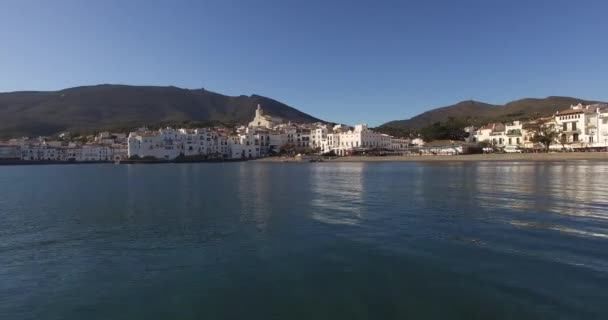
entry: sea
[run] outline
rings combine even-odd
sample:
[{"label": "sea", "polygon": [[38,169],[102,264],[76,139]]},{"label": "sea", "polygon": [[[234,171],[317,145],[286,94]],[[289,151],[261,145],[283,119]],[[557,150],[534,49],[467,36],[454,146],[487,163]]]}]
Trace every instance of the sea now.
[{"label": "sea", "polygon": [[0,319],[468,319],[608,319],[608,162],[581,161],[541,162],[266,163],[253,162],[123,165],[106,164],[72,165],[0,166]]}]

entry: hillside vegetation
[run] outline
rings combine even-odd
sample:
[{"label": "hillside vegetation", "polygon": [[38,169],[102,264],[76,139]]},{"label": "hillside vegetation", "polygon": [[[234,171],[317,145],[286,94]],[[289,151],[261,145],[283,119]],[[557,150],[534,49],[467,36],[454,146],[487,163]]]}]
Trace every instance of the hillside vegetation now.
[{"label": "hillside vegetation", "polygon": [[456,120],[466,125],[474,125],[478,126],[492,122],[506,122],[518,120],[525,120],[532,119],[553,114],[557,111],[567,109],[572,105],[597,103],[597,101],[591,101],[577,98],[553,96],[541,99],[531,98],[522,99],[510,102],[503,105],[495,105],[471,100],[460,102],[456,104],[431,110],[406,120],[401,120],[391,121],[380,126],[376,129],[387,134],[398,135],[407,135],[413,133],[419,133],[424,129],[430,126],[446,123],[450,119]]},{"label": "hillside vegetation", "polygon": [[194,90],[171,87],[111,85],[95,85],[47,92],[35,91],[0,93],[0,137],[51,135],[65,131],[88,133],[101,130],[131,128],[142,125],[154,125],[160,123],[174,123],[198,121],[205,122],[237,123],[244,124],[253,118],[257,104],[261,104],[267,114],[283,118],[285,121],[302,122],[315,122],[320,120],[273,99],[257,95],[245,96],[228,96],[201,89]]}]

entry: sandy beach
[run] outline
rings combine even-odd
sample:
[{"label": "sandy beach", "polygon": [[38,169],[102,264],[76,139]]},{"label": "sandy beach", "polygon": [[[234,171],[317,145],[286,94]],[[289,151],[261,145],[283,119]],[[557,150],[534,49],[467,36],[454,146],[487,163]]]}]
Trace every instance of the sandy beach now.
[{"label": "sandy beach", "polygon": [[[507,162],[538,161],[547,161],[551,162],[560,161],[579,161],[583,160],[600,161],[608,161],[608,152],[579,152],[577,153],[536,153],[514,154],[483,154],[461,155],[448,156],[442,155],[404,156],[385,156],[381,157],[375,156],[363,156],[341,157],[329,160],[323,157],[323,162],[399,162],[403,161],[424,162],[447,161],[503,161]],[[261,162],[306,162],[293,157],[270,157],[254,160]]]}]

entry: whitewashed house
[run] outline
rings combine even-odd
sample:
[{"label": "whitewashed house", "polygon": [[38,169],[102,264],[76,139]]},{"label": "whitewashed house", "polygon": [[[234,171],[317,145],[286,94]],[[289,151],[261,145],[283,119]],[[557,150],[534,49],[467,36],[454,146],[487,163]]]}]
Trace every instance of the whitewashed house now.
[{"label": "whitewashed house", "polygon": [[10,145],[6,144],[8,145],[0,145],[0,159],[4,160],[8,160],[21,159],[22,155],[21,154],[20,147],[16,145]]},{"label": "whitewashed house", "polygon": [[481,127],[477,131],[475,135],[474,142],[487,142],[494,146],[501,147],[505,145],[506,138],[505,125],[501,123],[492,123]]},{"label": "whitewashed house", "polygon": [[148,131],[140,132],[130,132],[128,139],[128,155],[130,158],[136,156],[141,158],[148,157],[152,157],[157,159],[172,160],[176,158],[181,154],[183,146],[182,142],[183,134],[170,128],[166,128],[155,132]]},{"label": "whitewashed house", "polygon": [[57,148],[49,147],[44,141],[43,143],[22,145],[20,149],[21,153],[21,159],[31,161],[43,161],[41,160],[52,161],[59,160],[59,151]]},{"label": "whitewashed house", "polygon": [[523,124],[519,121],[513,121],[515,122],[505,124],[505,139],[504,144],[507,146],[523,146],[526,136],[526,131],[523,127]]}]

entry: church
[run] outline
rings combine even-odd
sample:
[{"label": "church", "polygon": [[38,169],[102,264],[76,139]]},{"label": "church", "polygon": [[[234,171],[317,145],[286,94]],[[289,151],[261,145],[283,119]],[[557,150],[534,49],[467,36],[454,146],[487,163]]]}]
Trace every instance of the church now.
[{"label": "church", "polygon": [[280,118],[274,117],[267,115],[264,114],[263,110],[259,104],[258,103],[257,107],[253,121],[250,122],[248,126],[251,127],[258,127],[273,128],[273,127],[282,123],[282,119]]}]

